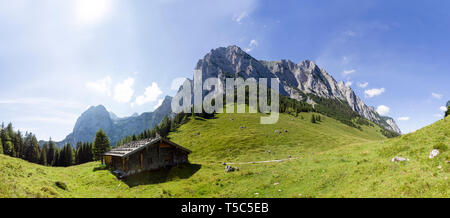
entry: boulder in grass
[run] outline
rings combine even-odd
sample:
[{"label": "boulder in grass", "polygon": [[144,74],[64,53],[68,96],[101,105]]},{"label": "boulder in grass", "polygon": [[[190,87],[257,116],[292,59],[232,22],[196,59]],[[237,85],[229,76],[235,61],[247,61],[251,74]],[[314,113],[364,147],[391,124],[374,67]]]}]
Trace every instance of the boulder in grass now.
[{"label": "boulder in grass", "polygon": [[236,171],[234,170],[236,169],[231,166],[227,165],[226,167],[225,165],[225,172],[228,172],[226,173],[231,172]]},{"label": "boulder in grass", "polygon": [[390,161],[394,162],[398,162],[409,161],[409,159],[403,157],[399,157],[397,156],[391,159],[393,160]]},{"label": "boulder in grass", "polygon": [[439,152],[440,153],[438,149],[434,149],[430,152],[429,157],[431,159],[437,156],[438,154],[439,156]]}]

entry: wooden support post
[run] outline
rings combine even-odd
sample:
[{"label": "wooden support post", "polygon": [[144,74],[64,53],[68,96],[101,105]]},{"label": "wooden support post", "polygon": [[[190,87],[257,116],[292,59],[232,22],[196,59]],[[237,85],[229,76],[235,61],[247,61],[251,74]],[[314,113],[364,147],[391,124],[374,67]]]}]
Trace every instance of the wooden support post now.
[{"label": "wooden support post", "polygon": [[140,156],[140,167],[142,170],[143,166],[143,154],[141,151]]}]

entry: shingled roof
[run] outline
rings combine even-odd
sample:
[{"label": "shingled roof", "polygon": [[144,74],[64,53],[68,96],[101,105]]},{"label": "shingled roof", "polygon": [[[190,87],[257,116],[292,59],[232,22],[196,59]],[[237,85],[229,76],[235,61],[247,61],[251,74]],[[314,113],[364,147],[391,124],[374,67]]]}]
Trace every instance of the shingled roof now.
[{"label": "shingled roof", "polygon": [[164,138],[157,135],[155,138],[145,139],[137,141],[133,141],[129,143],[123,145],[111,150],[111,151],[104,153],[104,156],[111,156],[126,157],[148,146],[163,142],[167,143],[173,146],[190,154],[191,152],[190,150],[183,147],[169,140]]}]

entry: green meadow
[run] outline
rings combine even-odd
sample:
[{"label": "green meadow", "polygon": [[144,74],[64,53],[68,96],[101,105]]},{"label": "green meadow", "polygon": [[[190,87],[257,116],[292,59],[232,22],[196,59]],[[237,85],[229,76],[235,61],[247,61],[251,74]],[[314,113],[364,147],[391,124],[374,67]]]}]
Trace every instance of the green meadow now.
[{"label": "green meadow", "polygon": [[[193,151],[189,158],[191,164],[136,175],[120,181],[107,169],[101,167],[99,161],[65,168],[47,167],[29,163],[23,160],[0,155],[0,197],[41,197],[45,198],[62,197],[104,197],[173,198],[182,197],[195,198],[200,197],[279,198],[365,197],[450,197],[450,116],[415,132],[392,139],[385,139],[377,125],[364,125],[359,129],[350,127],[322,114],[319,123],[311,123],[311,116],[315,113],[300,113],[297,117],[286,114],[280,114],[279,123],[272,125],[260,125],[259,120],[262,114],[219,114],[213,119],[194,118],[169,135],[171,140]],[[431,160],[428,156],[433,148],[439,149],[440,154]],[[410,161],[394,162],[390,161],[394,156],[407,157]],[[240,170],[232,172],[225,172],[224,162]]]}]

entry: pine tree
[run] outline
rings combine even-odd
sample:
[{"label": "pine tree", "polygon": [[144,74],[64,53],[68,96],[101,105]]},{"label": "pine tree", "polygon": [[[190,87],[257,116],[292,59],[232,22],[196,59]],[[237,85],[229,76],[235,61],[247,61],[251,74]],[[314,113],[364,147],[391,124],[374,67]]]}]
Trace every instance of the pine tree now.
[{"label": "pine tree", "polygon": [[67,156],[66,148],[67,150],[67,145],[64,145],[62,149],[60,151],[58,157],[58,166],[66,166],[66,161],[67,159],[66,154]]},{"label": "pine tree", "polygon": [[23,144],[22,133],[19,131],[18,130],[14,137],[15,138],[14,142],[15,150],[17,154],[16,157],[24,159],[25,157],[25,149]]},{"label": "pine tree", "polygon": [[103,163],[103,154],[108,151],[110,150],[110,142],[108,137],[105,132],[101,129],[96,133],[96,134],[93,147],[94,160],[101,160],[102,165]]},{"label": "pine tree", "polygon": [[49,147],[47,153],[47,165],[51,166],[55,166],[57,161],[57,157],[56,157],[58,152],[58,148],[54,142],[53,142],[51,138],[50,138],[48,143]]},{"label": "pine tree", "polygon": [[39,164],[46,166],[47,164],[47,152],[46,150],[41,152],[40,151],[40,155]]},{"label": "pine tree", "polygon": [[60,155],[61,151],[60,150],[56,150],[54,158],[54,165],[52,166],[61,166],[60,159]]},{"label": "pine tree", "polygon": [[15,140],[16,140],[14,131],[13,130],[12,123],[9,123],[6,129],[6,133],[8,137],[11,142],[10,147],[11,145],[11,149],[9,155],[13,157],[17,157],[17,154],[15,144]]},{"label": "pine tree", "polygon": [[312,115],[311,119],[311,123],[316,123],[316,120],[315,115]]},{"label": "pine tree", "polygon": [[14,152],[14,148],[9,135],[8,130],[4,128],[4,124],[2,124],[2,127],[0,131],[0,135],[3,146],[3,153],[6,155],[13,156]]},{"label": "pine tree", "polygon": [[3,145],[3,153],[6,155],[12,156],[13,152],[13,145],[11,141],[6,141]]},{"label": "pine tree", "polygon": [[85,152],[86,156],[86,162],[90,162],[93,161],[93,148],[92,143],[86,143],[86,154]]},{"label": "pine tree", "polygon": [[35,136],[30,133],[27,137],[27,141],[28,145],[27,144],[26,159],[30,162],[35,163],[39,163],[40,157],[40,153],[39,144]]},{"label": "pine tree", "polygon": [[[445,112],[445,116],[446,118],[449,114],[450,116],[450,106],[448,106],[447,109],[447,111]],[[450,103],[450,101],[447,103],[448,105]]]},{"label": "pine tree", "polygon": [[65,154],[65,158],[64,162],[66,167],[69,166],[73,165],[74,161],[74,153],[73,148],[70,143],[66,145]]},{"label": "pine tree", "polygon": [[167,116],[165,116],[161,122],[159,126],[159,134],[163,137],[167,137],[171,129],[171,121],[169,117]]},{"label": "pine tree", "polygon": [[49,147],[48,143],[45,143],[42,147],[40,154],[40,159],[39,164],[44,165],[44,166],[48,165],[47,155],[48,153]]}]

